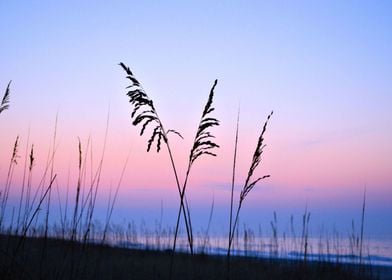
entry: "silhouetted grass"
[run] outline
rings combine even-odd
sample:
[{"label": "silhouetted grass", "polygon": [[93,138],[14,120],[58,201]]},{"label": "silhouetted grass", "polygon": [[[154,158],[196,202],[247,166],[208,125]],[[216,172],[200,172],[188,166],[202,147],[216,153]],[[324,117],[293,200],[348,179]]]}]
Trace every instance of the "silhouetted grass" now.
[{"label": "silhouetted grass", "polygon": [[[153,126],[153,131],[148,141],[147,152],[149,152],[155,140],[156,142],[156,149],[158,153],[161,148],[161,141],[163,140],[167,148],[178,191],[181,199],[180,209],[183,213],[188,241],[191,252],[193,252],[189,220],[187,217],[189,210],[186,199],[184,203],[183,197],[177,170],[169,141],[168,136],[171,133],[175,134],[182,138],[181,134],[174,129],[170,129],[166,131],[160,118],[154,106],[153,100],[146,93],[140,83],[136,78],[130,68],[121,62],[120,65],[127,74],[127,78],[131,81],[131,85],[127,87],[129,90],[126,95],[130,98],[129,102],[133,105],[133,110],[130,117],[133,119],[132,125],[143,125],[140,131],[140,135],[143,135],[148,125]],[[174,238],[173,246],[175,249],[176,238]]]},{"label": "silhouetted grass", "polygon": [[[219,145],[215,143],[215,136],[208,130],[211,128],[219,125],[219,121],[215,118],[209,115],[216,109],[211,105],[213,104],[214,90],[217,84],[217,80],[216,79],[210,91],[208,99],[203,111],[201,118],[194,140],[193,145],[190,152],[187,170],[183,185],[181,190],[180,199],[180,206],[177,217],[177,221],[175,231],[173,250],[174,252],[178,233],[180,217],[181,213],[181,205],[183,205],[184,198],[189,176],[193,165],[198,158],[204,155],[217,156],[212,150],[215,148],[219,148]],[[193,236],[189,208],[187,208],[188,212],[187,215],[189,227],[190,235],[190,243],[191,255],[193,252]]]},{"label": "silhouetted grass", "polygon": [[2,100],[0,104],[0,114],[4,111],[8,109],[9,107],[10,90],[10,88],[11,80],[8,84],[7,88],[6,89]]},{"label": "silhouetted grass", "polygon": [[2,228],[8,202],[10,190],[14,172],[14,169],[17,163],[18,154],[19,140],[19,136],[17,136],[15,141],[14,144],[11,158],[9,164],[6,181],[4,189],[0,191],[0,202],[1,200],[0,209],[0,229]]},{"label": "silhouetted grass", "polygon": [[361,223],[360,243],[360,251],[359,256],[360,260],[360,264],[362,264],[362,259],[363,241],[364,223],[365,214],[366,198],[366,187],[364,191],[364,192],[362,208]]},{"label": "silhouetted grass", "polygon": [[204,155],[216,156],[212,149],[220,147],[215,143],[214,138],[209,129],[220,124],[216,118],[210,116],[214,110],[213,105],[214,90],[217,84],[216,79],[211,90],[206,104],[204,108],[189,157],[188,165],[183,185],[180,187],[177,171],[172,154],[168,136],[169,132],[176,134],[182,138],[181,134],[172,129],[166,131],[158,114],[154,106],[153,100],[146,93],[138,80],[130,69],[123,62],[119,65],[127,72],[127,77],[132,83],[127,94],[130,98],[129,102],[134,106],[131,115],[133,119],[133,125],[141,125],[140,135],[143,135],[146,129],[149,125],[153,127],[153,132],[148,141],[147,152],[151,149],[152,145],[156,142],[156,149],[158,153],[161,148],[161,140],[165,143],[168,150],[180,197],[180,205],[177,217],[173,246],[173,251],[175,251],[181,213],[183,213],[188,241],[191,254],[193,254],[193,239],[192,226],[189,209],[185,194],[189,176],[193,165],[198,158]]},{"label": "silhouetted grass", "polygon": [[[229,241],[227,254],[229,258],[232,244],[234,237],[234,233],[237,226],[240,211],[244,201],[246,197],[254,187],[259,181],[264,179],[270,177],[270,175],[265,175],[254,180],[253,179],[253,174],[255,170],[261,162],[261,157],[265,146],[264,141],[264,134],[266,130],[268,122],[273,113],[272,111],[268,116],[266,122],[265,122],[257,143],[255,151],[253,155],[252,161],[244,184],[241,191],[238,205],[233,225],[230,229]],[[236,134],[235,153],[236,155],[236,149],[238,139]],[[235,171],[235,166],[233,168],[233,178]],[[234,157],[234,166],[236,161],[236,157]],[[238,121],[237,123],[237,132],[238,130]],[[231,217],[232,212],[230,212]]]}]

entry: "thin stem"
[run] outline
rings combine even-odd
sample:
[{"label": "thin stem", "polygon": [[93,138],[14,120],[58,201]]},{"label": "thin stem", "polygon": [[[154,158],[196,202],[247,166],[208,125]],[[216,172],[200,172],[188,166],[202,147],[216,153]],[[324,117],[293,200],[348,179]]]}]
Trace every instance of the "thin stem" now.
[{"label": "thin stem", "polygon": [[111,217],[113,212],[114,206],[115,203],[118,196],[119,189],[121,185],[126,168],[128,164],[129,159],[131,152],[131,150],[129,150],[129,152],[123,167],[120,178],[115,191],[114,196],[112,201],[110,203],[110,197],[109,200],[108,209],[106,223],[105,227],[101,244],[103,245],[105,241]]},{"label": "thin stem", "polygon": [[84,244],[86,243],[88,235],[90,231],[90,229],[92,222],[93,214],[94,210],[100,182],[102,168],[106,149],[108,133],[109,124],[110,116],[110,106],[109,106],[106,123],[106,127],[105,131],[104,142],[102,153],[98,169],[96,175],[96,184],[94,196],[92,197],[93,193],[91,193],[91,200],[89,210],[89,214],[87,223],[87,227],[86,231],[84,235]]},{"label": "thin stem", "polygon": [[[176,228],[175,233],[173,244],[173,255],[175,250],[176,246],[178,232],[179,222],[181,214],[181,210],[182,208],[186,228],[187,236],[190,248],[191,254],[193,254],[193,250],[191,238],[191,229],[189,224],[188,223],[187,212],[186,214],[183,198],[179,181],[178,175],[170,145],[167,135],[162,123],[161,122],[157,112],[156,111],[156,115],[159,121],[159,124],[161,128],[165,141],[166,146],[169,154],[170,160],[175,177],[176,182],[178,190],[180,197],[180,207],[179,212],[177,216]],[[188,205],[186,201],[186,206],[188,209]]]},{"label": "thin stem", "polygon": [[229,258],[230,256],[232,243],[234,238],[235,229],[237,225],[239,216],[239,213],[242,206],[242,201],[240,201],[236,212],[236,217],[234,221],[233,227],[231,235],[229,239],[228,256]]},{"label": "thin stem", "polygon": [[78,168],[79,172],[76,192],[75,202],[73,218],[73,224],[72,228],[71,241],[73,242],[76,235],[77,225],[77,218],[79,202],[80,191],[82,168],[82,152],[80,139],[78,137],[79,145],[79,163]]},{"label": "thin stem", "polygon": [[17,227],[16,232],[18,233],[20,226],[20,222],[22,207],[23,202],[25,185],[26,173],[28,157],[28,153],[29,149],[28,150],[30,135],[30,126],[29,126],[28,130],[27,143],[26,141],[25,156],[24,167],[22,183],[22,187],[19,205],[17,223]]},{"label": "thin stem", "polygon": [[17,136],[14,145],[13,151],[9,165],[8,171],[7,174],[6,182],[3,194],[2,193],[2,198],[0,214],[0,230],[2,229],[3,221],[7,204],[10,189],[13,176],[14,166],[16,163],[18,148],[19,136]]},{"label": "thin stem", "polygon": [[28,230],[31,225],[32,222],[35,217],[40,209],[41,205],[49,191],[52,186],[53,183],[57,176],[57,174],[55,174],[50,183],[48,187],[43,195],[40,200],[38,204],[29,221],[26,226],[23,230],[20,241],[16,247],[14,254],[15,257],[17,252],[21,245],[21,244],[26,237],[27,233]]},{"label": "thin stem", "polygon": [[211,207],[207,227],[204,238],[203,245],[201,250],[202,254],[205,253],[205,249],[207,245],[208,239],[208,235],[210,228],[211,223],[214,209],[214,195],[213,195]]},{"label": "thin stem", "polygon": [[187,219],[187,214],[185,210],[184,201],[185,188],[189,173],[190,169],[190,165],[188,165],[188,169],[183,189],[181,190],[179,186],[179,183],[174,163],[170,148],[170,147],[167,142],[167,145],[171,161],[176,178],[178,184],[178,188],[180,196],[180,207],[178,211],[176,226],[174,239],[173,246],[173,254],[174,252],[176,247],[177,235],[178,237],[179,222],[181,215],[181,210],[183,213],[186,227],[188,240],[190,248],[191,254],[193,254],[193,248],[191,234],[190,232],[189,217]]},{"label": "thin stem", "polygon": [[365,211],[366,199],[366,188],[365,186],[363,201],[362,210],[361,225],[361,229],[360,246],[360,264],[362,264],[362,256],[363,240],[364,222]]},{"label": "thin stem", "polygon": [[235,143],[234,152],[233,166],[232,173],[232,178],[231,195],[230,214],[229,233],[229,240],[230,240],[232,228],[232,224],[233,206],[234,186],[235,182],[235,178],[236,162],[237,155],[238,139],[239,124],[240,108],[238,108],[237,120],[236,131]]},{"label": "thin stem", "polygon": [[[53,146],[51,162],[50,178],[53,178],[54,164],[55,153],[56,147],[55,149],[56,143],[57,130],[58,118],[58,113],[57,111],[56,115],[54,131],[53,140]],[[48,195],[47,201],[47,205],[45,221],[45,231],[44,235],[45,245],[46,247],[46,241],[48,233],[49,214],[51,199],[51,192],[52,188],[50,188]]]},{"label": "thin stem", "polygon": [[[205,117],[215,109],[211,107],[213,101],[213,97],[214,89],[217,83],[216,79],[213,86],[211,89],[207,103],[204,108],[195,137],[193,142],[193,146],[190,153],[187,171],[182,189],[180,192],[180,205],[178,213],[175,234],[175,242],[177,237],[181,212],[181,209],[183,209],[185,221],[186,219],[185,211],[183,203],[187,184],[192,165],[197,158],[205,153],[215,156],[216,155],[212,153],[205,150],[220,146],[215,144],[210,141],[205,141],[205,139],[214,137],[204,130],[208,127],[214,126],[219,124],[218,120],[211,118]],[[188,239],[190,247],[191,253],[193,255],[193,234],[192,232],[190,215],[188,206],[187,204],[189,230]],[[206,148],[202,148],[203,144],[209,146]],[[203,137],[205,142],[202,141]],[[175,244],[173,246],[175,249]],[[212,122],[207,122],[210,121],[212,120]]]}]

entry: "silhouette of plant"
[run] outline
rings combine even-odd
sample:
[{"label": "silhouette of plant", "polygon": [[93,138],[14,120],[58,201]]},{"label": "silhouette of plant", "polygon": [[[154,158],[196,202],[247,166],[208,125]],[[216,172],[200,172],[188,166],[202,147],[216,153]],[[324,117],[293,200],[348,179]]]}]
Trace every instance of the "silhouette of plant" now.
[{"label": "silhouette of plant", "polygon": [[134,119],[132,124],[136,126],[140,124],[143,126],[140,131],[140,135],[144,134],[145,130],[149,124],[154,127],[153,132],[148,142],[147,151],[149,152],[155,140],[157,143],[156,148],[158,153],[161,148],[161,143],[162,139],[166,144],[168,141],[167,135],[170,133],[174,133],[182,138],[180,133],[172,129],[165,131],[162,123],[158,115],[154,106],[153,102],[145,92],[140,83],[135,77],[129,68],[122,63],[119,65],[125,70],[127,74],[127,78],[132,81],[132,85],[128,86],[129,90],[127,94],[130,98],[129,102],[134,106],[131,116]]},{"label": "silhouette of plant", "polygon": [[[273,113],[273,110],[268,116],[258,140],[256,147],[248,173],[246,180],[241,191],[238,205],[233,226],[230,230],[228,250],[228,257],[230,257],[230,253],[232,244],[234,237],[234,233],[238,223],[239,213],[243,203],[246,197],[258,182],[266,178],[270,177],[270,175],[265,175],[254,180],[253,179],[253,174],[255,170],[261,162],[261,157],[264,149],[266,145],[264,143],[264,134],[266,130],[268,122]],[[238,120],[237,122],[237,131],[238,129]],[[237,143],[238,139],[236,139],[236,147]],[[235,168],[233,168],[234,173]]]},{"label": "silhouette of plant", "polygon": [[9,101],[10,91],[10,87],[11,81],[9,82],[4,95],[0,105],[0,113],[1,113],[9,108]]},{"label": "silhouette of plant", "polygon": [[[179,227],[179,223],[181,212],[181,206],[183,203],[184,198],[187,184],[190,172],[193,165],[196,160],[203,155],[217,156],[212,150],[212,149],[220,147],[214,141],[215,136],[208,130],[215,126],[219,126],[219,120],[215,118],[210,116],[215,109],[212,105],[213,103],[214,91],[218,81],[216,79],[210,91],[208,99],[203,111],[201,118],[190,153],[189,158],[188,166],[183,186],[180,194],[181,204],[178,212],[176,228],[175,233],[175,240],[173,250],[174,252]],[[193,238],[191,222],[190,214],[188,211],[188,223],[190,227],[190,235],[191,239],[190,245],[191,253],[193,253]]]},{"label": "silhouette of plant", "polygon": [[[122,61],[119,65],[124,69],[127,75],[126,78],[131,81],[131,85],[127,87],[128,91],[126,95],[130,98],[129,102],[134,106],[131,115],[133,126],[141,125],[140,135],[143,135],[148,125],[153,127],[153,131],[148,141],[147,152],[149,152],[154,142],[156,141],[156,149],[158,153],[161,149],[161,140],[165,143],[168,151],[178,190],[180,197],[183,197],[177,171],[171,149],[168,137],[168,134],[172,133],[177,135],[182,138],[183,138],[180,133],[172,129],[166,131],[159,117],[152,100],[145,91],[130,69]],[[189,244],[191,248],[191,242],[190,227],[187,216],[189,211],[187,203],[185,198],[185,206],[184,208],[184,202],[181,198],[181,208],[183,212],[186,229]],[[186,212],[185,207],[188,209]]]},{"label": "silhouette of plant", "polygon": [[175,251],[179,226],[179,221],[181,217],[181,212],[183,213],[190,250],[193,255],[193,239],[192,228],[189,209],[185,193],[190,172],[193,164],[197,159],[203,155],[207,155],[216,156],[212,149],[220,147],[214,141],[214,137],[209,131],[210,128],[219,125],[219,121],[215,118],[209,115],[215,110],[212,105],[214,94],[214,90],[217,84],[217,79],[214,83],[203,111],[193,144],[190,152],[188,166],[184,183],[181,189],[167,134],[174,133],[182,138],[181,134],[172,129],[165,131],[164,127],[158,115],[151,98],[146,93],[140,83],[133,74],[131,70],[123,62],[119,65],[124,69],[127,74],[127,78],[131,81],[131,85],[127,87],[129,90],[127,94],[130,99],[130,103],[134,106],[131,115],[133,125],[141,125],[140,135],[143,135],[148,125],[153,126],[153,131],[148,141],[147,152],[149,152],[155,141],[157,153],[161,150],[161,144],[163,140],[168,150],[180,197],[180,205],[178,213],[175,233],[173,245],[173,252]]}]

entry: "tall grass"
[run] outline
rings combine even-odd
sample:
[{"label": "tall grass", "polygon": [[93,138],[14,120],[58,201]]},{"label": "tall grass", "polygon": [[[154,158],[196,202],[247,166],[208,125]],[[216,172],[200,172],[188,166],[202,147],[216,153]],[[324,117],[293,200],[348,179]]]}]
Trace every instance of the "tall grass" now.
[{"label": "tall grass", "polygon": [[[95,208],[96,201],[100,184],[101,177],[103,166],[106,150],[107,141],[109,125],[110,108],[109,108],[107,116],[106,124],[105,133],[103,144],[102,152],[97,169],[94,174],[92,163],[93,165],[92,147],[92,143],[90,148],[91,154],[90,152],[91,160],[91,180],[90,187],[87,194],[83,204],[82,210],[80,214],[80,218],[81,220],[85,208],[87,208],[85,216],[86,222],[85,220],[86,227],[83,236],[83,242],[85,245],[88,240],[92,223],[93,215]],[[119,182],[118,189],[120,186]]]},{"label": "tall grass", "polygon": [[[233,225],[230,229],[228,249],[227,254],[228,258],[230,257],[231,249],[234,237],[235,230],[238,224],[239,214],[244,201],[246,197],[255,186],[258,182],[266,178],[270,177],[270,175],[265,175],[254,180],[253,178],[253,174],[256,169],[261,162],[261,158],[263,151],[265,147],[264,140],[264,134],[265,134],[268,122],[271,117],[273,113],[272,111],[268,116],[266,122],[265,122],[257,143],[255,151],[253,155],[252,161],[244,184],[241,191]],[[236,170],[233,168],[233,172]],[[236,145],[237,147],[237,140]],[[238,124],[237,127],[238,130]],[[236,147],[235,150],[236,152]],[[235,158],[234,161],[235,163]]]},{"label": "tall grass", "polygon": [[306,205],[305,210],[305,211],[302,217],[302,231],[301,246],[303,249],[304,259],[304,263],[308,262],[307,261],[308,252],[309,248],[308,240],[309,236],[309,227],[310,217],[311,213],[308,210]]},{"label": "tall grass", "polygon": [[72,241],[77,237],[78,219],[78,211],[79,207],[80,195],[82,176],[82,147],[80,139],[78,137],[78,153],[79,157],[78,164],[78,177],[76,191],[75,200],[75,204],[73,216],[71,240]]},{"label": "tall grass", "polygon": [[360,260],[360,264],[362,264],[362,257],[363,251],[362,253],[363,247],[363,243],[364,225],[365,214],[366,198],[366,189],[365,187],[363,198],[362,210],[361,221],[361,226],[360,243],[360,251],[359,256]]},{"label": "tall grass", "polygon": [[[26,174],[28,158],[28,151],[30,135],[30,129],[29,127],[28,133],[25,150],[25,156],[23,172],[22,187],[19,204],[18,210],[17,223],[15,231],[16,236],[18,234],[18,230],[20,227],[21,218],[24,219],[21,217],[22,213],[22,208],[24,196],[25,186]],[[30,159],[31,161],[31,156]]]},{"label": "tall grass", "polygon": [[133,125],[142,125],[140,135],[143,135],[148,125],[153,126],[153,131],[147,146],[148,153],[156,140],[156,149],[158,153],[161,148],[161,140],[166,144],[180,197],[180,205],[178,211],[174,236],[171,262],[170,265],[170,279],[172,274],[174,255],[176,249],[181,213],[183,214],[189,248],[191,255],[194,253],[193,244],[193,236],[192,223],[190,215],[190,211],[186,197],[186,189],[193,164],[203,155],[217,156],[212,150],[219,147],[214,140],[215,136],[210,131],[211,128],[219,125],[219,121],[210,115],[215,109],[213,105],[214,90],[218,81],[215,80],[209,94],[208,99],[204,107],[189,156],[187,169],[184,181],[181,188],[168,137],[168,133],[174,133],[182,138],[181,134],[172,129],[166,131],[150,97],[146,93],[139,82],[133,74],[129,67],[122,63],[119,64],[127,74],[127,77],[132,83],[127,94],[130,98],[130,102],[134,107],[131,116],[133,119]]},{"label": "tall grass", "polygon": [[[152,127],[152,133],[147,143],[147,153],[151,150],[153,144],[156,143],[156,150],[158,153],[161,149],[162,140],[167,148],[171,164],[180,198],[180,212],[182,211],[186,228],[186,232],[189,246],[192,253],[193,253],[190,219],[188,219],[189,211],[187,200],[184,200],[185,193],[181,187],[171,147],[168,136],[170,133],[175,134],[182,138],[180,133],[173,129],[165,130],[165,129],[152,100],[145,91],[130,69],[124,63],[120,63],[120,65],[127,74],[126,78],[131,81],[131,85],[127,87],[130,90],[126,93],[130,99],[129,101],[133,106],[133,110],[130,116],[133,120],[132,124],[136,126],[141,124],[140,136],[142,136],[148,126]],[[175,236],[173,244],[174,249],[177,240]]]},{"label": "tall grass", "polygon": [[45,199],[48,193],[52,187],[53,183],[55,180],[57,176],[57,174],[55,174],[52,178],[49,185],[46,189],[39,201],[35,209],[30,217],[28,217],[26,225],[23,229],[17,248],[16,246],[16,251],[19,249],[23,242],[26,238],[27,237],[27,233],[33,221],[36,217],[38,213],[41,209],[41,206]]},{"label": "tall grass", "polygon": [[276,211],[274,211],[273,214],[273,219],[270,223],[272,232],[271,249],[271,255],[276,258],[277,257],[278,257],[279,248],[278,235],[278,221]]},{"label": "tall grass", "polygon": [[[56,151],[56,142],[57,132],[58,116],[58,112],[56,115],[54,130],[52,146],[51,160],[50,177],[51,178],[53,177],[54,171],[54,163]],[[48,233],[49,219],[49,212],[51,200],[52,188],[49,191],[47,198],[46,212],[45,219],[45,238],[46,238]]]},{"label": "tall grass", "polygon": [[112,200],[109,196],[107,212],[105,221],[105,225],[101,242],[102,246],[106,240],[106,236],[108,232],[112,215],[113,214],[114,206],[118,196],[120,187],[124,176],[129,159],[130,155],[130,151],[123,166],[123,167],[120,178],[116,187],[114,195]]},{"label": "tall grass", "polygon": [[240,112],[240,108],[238,108],[236,127],[235,139],[234,148],[233,165],[232,172],[231,193],[230,202],[230,206],[229,225],[229,233],[228,237],[230,241],[232,228],[233,212],[233,208],[234,190],[235,180],[236,166],[237,156],[238,140],[239,124]]},{"label": "tall grass", "polygon": [[[183,204],[184,198],[189,176],[193,165],[197,159],[204,155],[215,156],[217,155],[213,152],[213,148],[219,148],[219,145],[215,143],[215,136],[208,130],[214,127],[219,125],[219,121],[215,118],[209,115],[216,109],[213,106],[214,91],[217,84],[217,80],[216,79],[210,91],[207,102],[203,110],[201,118],[194,140],[193,145],[190,152],[189,158],[188,165],[185,178],[181,191],[180,198],[181,199],[178,213],[173,247],[174,252],[178,233],[180,216],[181,214],[181,208]],[[192,228],[190,225],[190,243],[191,255],[193,252],[193,237]],[[191,225],[191,220],[189,211],[188,207],[188,224]]]},{"label": "tall grass", "polygon": [[11,158],[9,164],[6,181],[5,185],[4,190],[3,192],[0,192],[0,198],[1,202],[0,209],[0,229],[2,228],[3,224],[4,217],[9,197],[10,190],[12,182],[12,180],[14,172],[14,167],[15,167],[17,163],[18,153],[19,140],[19,136],[17,136],[15,141],[14,144]]}]

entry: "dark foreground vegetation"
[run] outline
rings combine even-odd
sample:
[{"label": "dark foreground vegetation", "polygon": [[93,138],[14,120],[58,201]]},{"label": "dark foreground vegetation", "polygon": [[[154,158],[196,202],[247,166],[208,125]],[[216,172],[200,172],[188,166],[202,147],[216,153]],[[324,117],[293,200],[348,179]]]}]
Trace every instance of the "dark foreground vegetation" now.
[{"label": "dark foreground vegetation", "polygon": [[[0,258],[0,279],[142,279],[169,279],[172,253],[167,251],[137,250],[111,247],[102,245],[84,244],[58,239],[26,238],[15,253],[16,248],[20,243],[21,237],[1,235],[0,240],[1,251]],[[391,268],[372,266],[361,266],[349,264],[322,262],[310,262],[306,264],[302,261],[265,259],[259,259],[247,257],[231,257],[230,276],[228,277],[227,257],[195,254],[195,255],[176,253],[174,257],[174,264],[171,279],[388,279],[386,275],[391,275]]]}]

